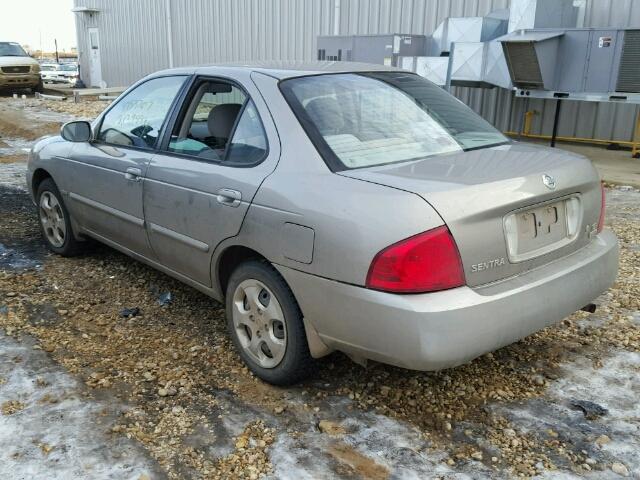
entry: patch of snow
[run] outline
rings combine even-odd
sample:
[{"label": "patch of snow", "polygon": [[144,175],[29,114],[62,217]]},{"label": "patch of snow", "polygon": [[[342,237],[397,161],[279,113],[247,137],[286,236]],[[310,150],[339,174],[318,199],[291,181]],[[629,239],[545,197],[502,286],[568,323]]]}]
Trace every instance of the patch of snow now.
[{"label": "patch of snow", "polygon": [[[587,455],[596,461],[604,470],[596,470],[579,475],[566,471],[543,471],[538,478],[571,479],[576,478],[611,479],[621,477],[609,469],[615,461],[626,465],[631,478],[640,478],[640,361],[640,353],[625,351],[614,351],[604,362],[602,368],[596,368],[590,359],[583,357],[564,365],[562,377],[551,383],[544,397],[516,404],[494,405],[490,408],[510,419],[515,428],[523,432],[543,435],[549,428],[557,432],[559,440],[567,444],[567,448]],[[607,409],[608,413],[596,419],[587,419],[581,410],[571,407],[574,400],[584,400],[593,402]],[[599,446],[594,440],[604,434],[612,440]]]},{"label": "patch of snow", "polygon": [[15,190],[26,191],[26,177],[27,165],[26,163],[16,162],[17,163],[0,164],[0,185],[8,187]]},{"label": "patch of snow", "polygon": [[0,147],[0,156],[4,155],[17,154],[29,154],[30,149],[34,142],[30,141],[20,138],[7,138],[3,137],[2,142],[8,146],[4,147]]},{"label": "patch of snow", "polygon": [[23,270],[42,267],[41,266],[40,262],[26,253],[13,248],[8,247],[0,242],[0,270]]},{"label": "patch of snow", "polygon": [[114,415],[112,403],[108,406],[102,402],[91,400],[83,396],[83,387],[49,358],[43,351],[34,349],[32,340],[23,336],[21,341],[0,334],[0,405],[10,401],[19,401],[25,408],[10,415],[0,414],[0,478],[16,480],[85,479],[138,479],[142,475],[152,476],[155,469],[153,464],[138,447],[126,439],[110,437],[108,433]]},{"label": "patch of snow", "polygon": [[271,448],[270,457],[274,470],[273,478],[285,480],[308,480],[336,478],[336,466],[341,462],[330,455],[331,448],[337,444],[344,445],[351,448],[366,461],[388,470],[390,479],[415,480],[438,476],[454,480],[491,478],[491,471],[480,462],[470,461],[458,471],[452,470],[445,462],[448,456],[444,451],[429,448],[429,442],[424,440],[417,429],[397,420],[379,414],[346,409],[350,401],[341,398],[335,398],[330,400],[335,417],[346,417],[338,422],[345,432],[343,435],[333,436],[326,434],[319,434],[315,425],[301,435],[292,436],[286,433],[281,434]]}]

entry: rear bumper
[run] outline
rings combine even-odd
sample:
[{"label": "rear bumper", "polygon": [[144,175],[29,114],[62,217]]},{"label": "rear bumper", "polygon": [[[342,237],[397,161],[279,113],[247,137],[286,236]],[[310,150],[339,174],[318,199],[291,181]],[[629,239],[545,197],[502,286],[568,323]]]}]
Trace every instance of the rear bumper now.
[{"label": "rear bumper", "polygon": [[437,370],[459,365],[485,353],[509,344],[561,320],[590,302],[613,284],[618,269],[618,246],[616,236],[611,231],[603,231],[587,246],[569,256],[518,276],[481,288],[463,287],[429,294],[397,295],[374,291],[317,277],[284,267],[278,266],[296,296],[306,320],[314,326],[323,341],[331,348],[374,360],[415,370]]}]

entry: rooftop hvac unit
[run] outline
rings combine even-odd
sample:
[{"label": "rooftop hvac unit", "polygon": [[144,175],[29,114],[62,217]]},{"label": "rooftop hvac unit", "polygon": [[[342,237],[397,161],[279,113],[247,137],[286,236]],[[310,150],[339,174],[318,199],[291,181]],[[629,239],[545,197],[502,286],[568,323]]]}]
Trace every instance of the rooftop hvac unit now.
[{"label": "rooftop hvac unit", "polygon": [[317,60],[350,61],[372,63],[399,67],[398,58],[402,56],[412,56],[423,55],[426,49],[426,37],[422,35],[394,34],[385,34],[381,35],[324,36],[318,36]]},{"label": "rooftop hvac unit", "polygon": [[573,93],[603,94],[613,92],[640,93],[640,29],[593,29],[572,29],[561,31],[536,30],[513,33],[499,39],[502,43],[511,79],[514,85],[520,89],[556,91],[559,96],[567,96]]},{"label": "rooftop hvac unit", "polygon": [[495,16],[479,17],[451,17],[444,20],[437,28],[433,34],[429,52],[430,56],[438,56],[447,55],[450,51],[452,42],[483,42],[492,40],[503,35],[507,32],[507,20],[498,11]]}]

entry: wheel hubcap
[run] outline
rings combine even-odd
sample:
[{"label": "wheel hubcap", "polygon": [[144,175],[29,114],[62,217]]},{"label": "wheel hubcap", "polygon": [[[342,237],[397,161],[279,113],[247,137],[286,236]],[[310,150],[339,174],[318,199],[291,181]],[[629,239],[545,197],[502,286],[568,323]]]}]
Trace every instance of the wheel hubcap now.
[{"label": "wheel hubcap", "polygon": [[66,223],[61,206],[56,197],[50,192],[46,191],[41,195],[39,205],[40,220],[47,240],[55,247],[61,247],[64,245],[66,232]]},{"label": "wheel hubcap", "polygon": [[240,283],[234,292],[232,317],[235,330],[241,346],[247,354],[263,368],[274,368],[281,362],[286,350],[287,337],[283,311],[275,296],[262,282],[254,279],[248,279]]}]

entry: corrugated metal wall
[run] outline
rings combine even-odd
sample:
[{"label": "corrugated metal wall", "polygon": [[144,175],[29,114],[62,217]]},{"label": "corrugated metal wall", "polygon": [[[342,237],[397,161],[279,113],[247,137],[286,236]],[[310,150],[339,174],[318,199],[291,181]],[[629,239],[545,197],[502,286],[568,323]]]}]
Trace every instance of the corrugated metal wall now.
[{"label": "corrugated metal wall", "polygon": [[[482,16],[493,10],[509,7],[509,0],[169,0],[172,20],[171,24],[174,66],[238,60],[264,60],[268,59],[309,60],[316,58],[316,36],[334,33],[336,6],[339,7],[339,34],[394,33],[430,34],[446,18],[452,16]],[[85,54],[88,47],[87,27],[97,26],[100,32],[102,75],[109,86],[126,85],[151,72],[169,66],[166,6],[165,0],[75,0],[75,5],[98,8],[100,12],[95,14],[77,13],[76,20],[83,75],[88,76]],[[631,140],[637,106],[566,101],[563,105],[558,135],[617,140]],[[490,90],[457,87],[455,94],[502,130],[519,130],[525,108],[539,111],[533,122],[533,133],[551,134],[555,102],[530,99],[528,106],[523,99],[514,99],[511,92],[497,88]],[[585,26],[608,26],[621,27],[640,26],[640,0],[587,0]]]}]

